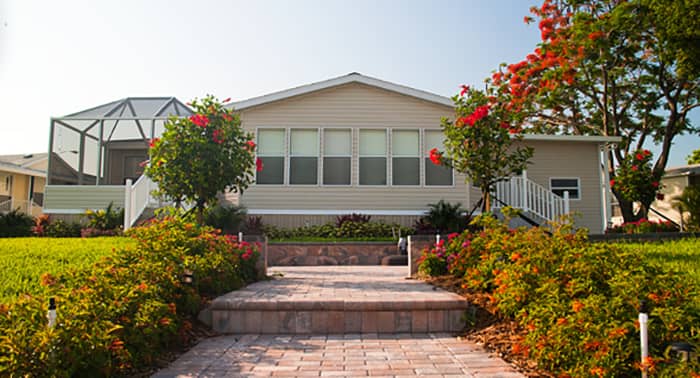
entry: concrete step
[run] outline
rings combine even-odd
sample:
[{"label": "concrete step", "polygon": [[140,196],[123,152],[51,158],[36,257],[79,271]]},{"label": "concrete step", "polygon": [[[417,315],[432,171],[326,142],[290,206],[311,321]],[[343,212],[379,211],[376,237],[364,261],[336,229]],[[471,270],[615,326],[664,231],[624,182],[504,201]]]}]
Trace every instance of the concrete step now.
[{"label": "concrete step", "polygon": [[456,332],[465,327],[464,314],[469,306],[465,299],[455,294],[434,288],[420,281],[405,279],[405,267],[356,267],[284,267],[285,274],[280,278],[257,283],[215,299],[209,308],[211,325],[216,332],[239,334],[342,334]]}]

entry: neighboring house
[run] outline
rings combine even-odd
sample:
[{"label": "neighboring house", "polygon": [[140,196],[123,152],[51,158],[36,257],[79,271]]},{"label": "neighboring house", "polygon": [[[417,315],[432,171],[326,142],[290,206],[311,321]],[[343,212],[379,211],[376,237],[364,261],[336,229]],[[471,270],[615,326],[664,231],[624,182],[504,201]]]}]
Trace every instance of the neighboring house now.
[{"label": "neighboring house", "polygon": [[14,155],[0,155],[0,212],[5,212],[16,209],[33,216],[41,215],[42,210],[48,158],[48,153],[36,153],[38,154]]},{"label": "neighboring house", "polygon": [[[465,177],[446,168],[434,166],[428,159],[428,150],[442,146],[441,117],[452,117],[454,109],[449,98],[353,73],[344,76],[231,104],[240,113],[243,127],[255,134],[264,169],[257,173],[256,181],[240,198],[229,194],[228,199],[247,207],[249,214],[262,216],[265,222],[287,227],[326,222],[341,214],[356,213],[371,214],[373,218],[410,224],[427,210],[429,204],[443,199],[449,202],[460,202],[468,209],[479,199],[478,190],[465,183]],[[545,221],[569,210],[578,214],[576,225],[589,228],[595,233],[602,232],[611,212],[606,187],[608,182],[603,151],[609,143],[617,142],[620,138],[577,136],[526,135],[524,143],[535,148],[535,152],[525,176],[500,185],[496,195],[510,204],[524,209],[536,220]],[[131,218],[145,206],[146,180],[140,180],[132,190],[126,190],[119,179],[135,178],[140,174],[115,176],[112,166],[127,163],[118,154],[108,154],[110,141],[106,140],[104,130],[97,132],[94,127],[107,121],[120,122],[115,105],[105,105],[88,115],[82,113],[52,120],[52,152],[78,150],[77,157],[72,163],[74,180],[80,187],[61,185],[50,172],[45,211],[60,213],[82,212],[86,208],[106,206],[110,199],[117,205],[137,201]],[[139,119],[138,131],[119,141],[145,156],[148,140],[158,133],[165,111]],[[73,139],[83,140],[82,147],[76,140],[59,146],[58,129],[74,123],[78,119],[93,127],[90,131],[72,126]],[[92,152],[84,152],[87,139],[94,140]],[[162,103],[162,107],[174,115],[178,108]],[[93,170],[88,172],[86,159],[89,154]],[[60,165],[51,163],[51,172]],[[141,126],[152,124],[150,130]]]},{"label": "neighboring house", "polygon": [[[651,207],[665,216],[677,224],[681,224],[681,215],[675,203],[675,199],[681,195],[686,187],[691,186],[700,187],[700,164],[696,164],[667,169],[661,181],[662,188],[660,192],[663,194],[663,200],[657,200],[652,203]],[[653,220],[666,220],[653,212],[649,212],[649,218]],[[686,212],[686,221],[688,215]]]}]

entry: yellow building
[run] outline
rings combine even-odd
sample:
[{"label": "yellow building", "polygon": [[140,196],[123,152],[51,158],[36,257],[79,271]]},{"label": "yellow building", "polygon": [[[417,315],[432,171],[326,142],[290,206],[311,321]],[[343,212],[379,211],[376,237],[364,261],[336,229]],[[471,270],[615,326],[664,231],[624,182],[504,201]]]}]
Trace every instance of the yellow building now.
[{"label": "yellow building", "polygon": [[38,154],[16,155],[0,155],[0,212],[6,212],[14,209],[18,209],[24,213],[36,216],[42,213],[44,190],[46,182],[46,174],[48,162],[48,153],[36,153]]}]

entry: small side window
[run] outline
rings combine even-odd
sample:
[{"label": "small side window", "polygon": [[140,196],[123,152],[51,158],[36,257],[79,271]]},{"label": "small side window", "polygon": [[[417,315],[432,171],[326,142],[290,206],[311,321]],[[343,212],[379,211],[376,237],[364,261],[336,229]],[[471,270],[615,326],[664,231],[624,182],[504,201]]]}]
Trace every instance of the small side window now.
[{"label": "small side window", "polygon": [[563,197],[565,191],[568,191],[570,199],[580,199],[580,182],[579,178],[550,178],[550,187],[551,191],[560,196]]}]

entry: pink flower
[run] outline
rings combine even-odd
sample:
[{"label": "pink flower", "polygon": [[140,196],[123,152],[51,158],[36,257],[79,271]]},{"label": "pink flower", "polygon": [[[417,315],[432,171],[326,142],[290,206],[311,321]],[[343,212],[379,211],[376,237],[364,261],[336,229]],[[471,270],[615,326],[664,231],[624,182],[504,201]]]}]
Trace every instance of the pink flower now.
[{"label": "pink flower", "polygon": [[208,125],[209,121],[208,117],[204,115],[200,114],[196,114],[189,117],[190,121],[196,125],[204,128]]},{"label": "pink flower", "polygon": [[261,159],[260,158],[256,158],[256,170],[259,172],[263,170],[263,163]]},{"label": "pink flower", "polygon": [[460,233],[455,232],[454,233],[450,233],[448,236],[448,240],[451,240],[460,235],[458,234]]}]

